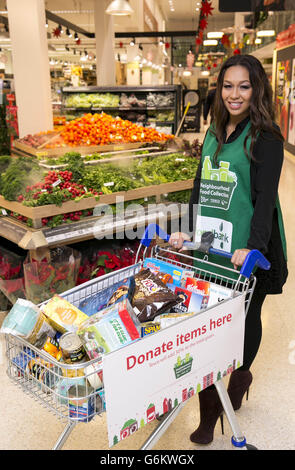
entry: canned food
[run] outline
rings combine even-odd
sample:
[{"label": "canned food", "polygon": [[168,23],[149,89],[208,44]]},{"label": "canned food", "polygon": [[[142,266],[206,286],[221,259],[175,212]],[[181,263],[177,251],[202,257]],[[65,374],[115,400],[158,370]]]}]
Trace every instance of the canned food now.
[{"label": "canned food", "polygon": [[60,369],[55,367],[51,364],[42,360],[31,359],[26,367],[26,371],[28,375],[40,382],[40,386],[41,390],[47,393],[50,393],[52,388],[55,386],[59,379],[60,373]]},{"label": "canned food", "polygon": [[85,351],[82,343],[80,339],[76,333],[68,332],[63,334],[60,338],[59,343],[63,358],[66,363],[73,363],[81,361],[85,356]]},{"label": "canned food", "polygon": [[160,330],[161,329],[160,324],[159,322],[143,322],[145,323],[141,323],[141,337],[143,337],[156,332]]},{"label": "canned food", "polygon": [[96,401],[95,403],[94,389],[86,385],[78,385],[73,385],[68,389],[69,405],[69,416],[79,421],[86,422],[90,421],[94,417],[95,413]]}]

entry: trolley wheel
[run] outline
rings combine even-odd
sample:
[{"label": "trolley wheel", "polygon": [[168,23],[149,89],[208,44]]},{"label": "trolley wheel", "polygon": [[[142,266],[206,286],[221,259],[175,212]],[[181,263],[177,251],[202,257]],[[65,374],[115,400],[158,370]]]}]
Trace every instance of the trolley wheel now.
[{"label": "trolley wheel", "polygon": [[256,447],[253,445],[247,443],[246,445],[246,449],[249,450],[258,450],[257,447]]}]

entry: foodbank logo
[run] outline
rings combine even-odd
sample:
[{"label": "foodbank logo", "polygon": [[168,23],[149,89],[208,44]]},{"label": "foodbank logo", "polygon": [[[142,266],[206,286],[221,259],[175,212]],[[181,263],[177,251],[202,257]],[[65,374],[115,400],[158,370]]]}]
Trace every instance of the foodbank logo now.
[{"label": "foodbank logo", "polygon": [[191,371],[193,359],[188,352],[182,360],[180,356],[177,357],[177,361],[174,365],[174,371],[176,379],[177,379],[190,372],[192,372]]},{"label": "foodbank logo", "polygon": [[200,204],[206,207],[219,208],[219,209],[228,210],[235,189],[237,185],[237,178],[234,172],[229,171],[230,163],[225,161],[221,161],[219,168],[213,168],[211,162],[210,157],[206,156],[203,163],[201,180],[200,191]]},{"label": "foodbank logo", "polygon": [[230,241],[229,239],[229,235],[223,231],[224,229],[224,224],[222,221],[219,226],[219,231],[213,230],[214,238],[214,240],[219,241],[219,245],[221,250],[225,249],[225,248]]}]

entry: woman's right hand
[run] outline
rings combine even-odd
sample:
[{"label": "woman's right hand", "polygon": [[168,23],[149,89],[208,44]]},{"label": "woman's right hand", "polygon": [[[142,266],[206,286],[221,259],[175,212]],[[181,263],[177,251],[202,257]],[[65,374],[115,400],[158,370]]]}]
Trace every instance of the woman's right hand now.
[{"label": "woman's right hand", "polygon": [[183,245],[184,241],[191,241],[191,237],[189,237],[186,233],[180,232],[175,232],[171,234],[171,235],[168,243],[175,249],[181,249]]}]

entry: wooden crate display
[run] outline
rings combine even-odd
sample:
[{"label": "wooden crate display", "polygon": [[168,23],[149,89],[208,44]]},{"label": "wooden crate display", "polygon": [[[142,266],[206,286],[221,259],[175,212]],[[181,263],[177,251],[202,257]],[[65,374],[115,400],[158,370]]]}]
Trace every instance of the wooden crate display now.
[{"label": "wooden crate display", "polygon": [[30,156],[47,158],[54,157],[58,157],[63,155],[68,152],[77,152],[83,155],[91,154],[97,152],[107,152],[133,149],[137,149],[145,144],[136,142],[132,143],[122,143],[105,145],[101,145],[77,146],[62,146],[54,148],[49,149],[45,148],[40,149],[32,147],[16,140],[13,143],[13,147],[12,151],[14,151],[19,154]]},{"label": "wooden crate display", "polygon": [[52,205],[54,204],[34,207],[28,207],[17,201],[7,201],[4,197],[0,195],[0,207],[32,219],[33,228],[42,228],[42,218],[46,218],[57,215],[93,208],[99,204],[114,204],[119,200],[116,198],[123,198],[124,202],[154,196],[159,203],[162,195],[170,193],[192,189],[194,179],[188,179],[188,180],[165,183],[157,185],[145,186],[127,191],[116,192],[111,194],[106,194],[99,196],[99,199],[92,197],[81,199],[77,202],[73,201],[64,202],[61,206]]}]

